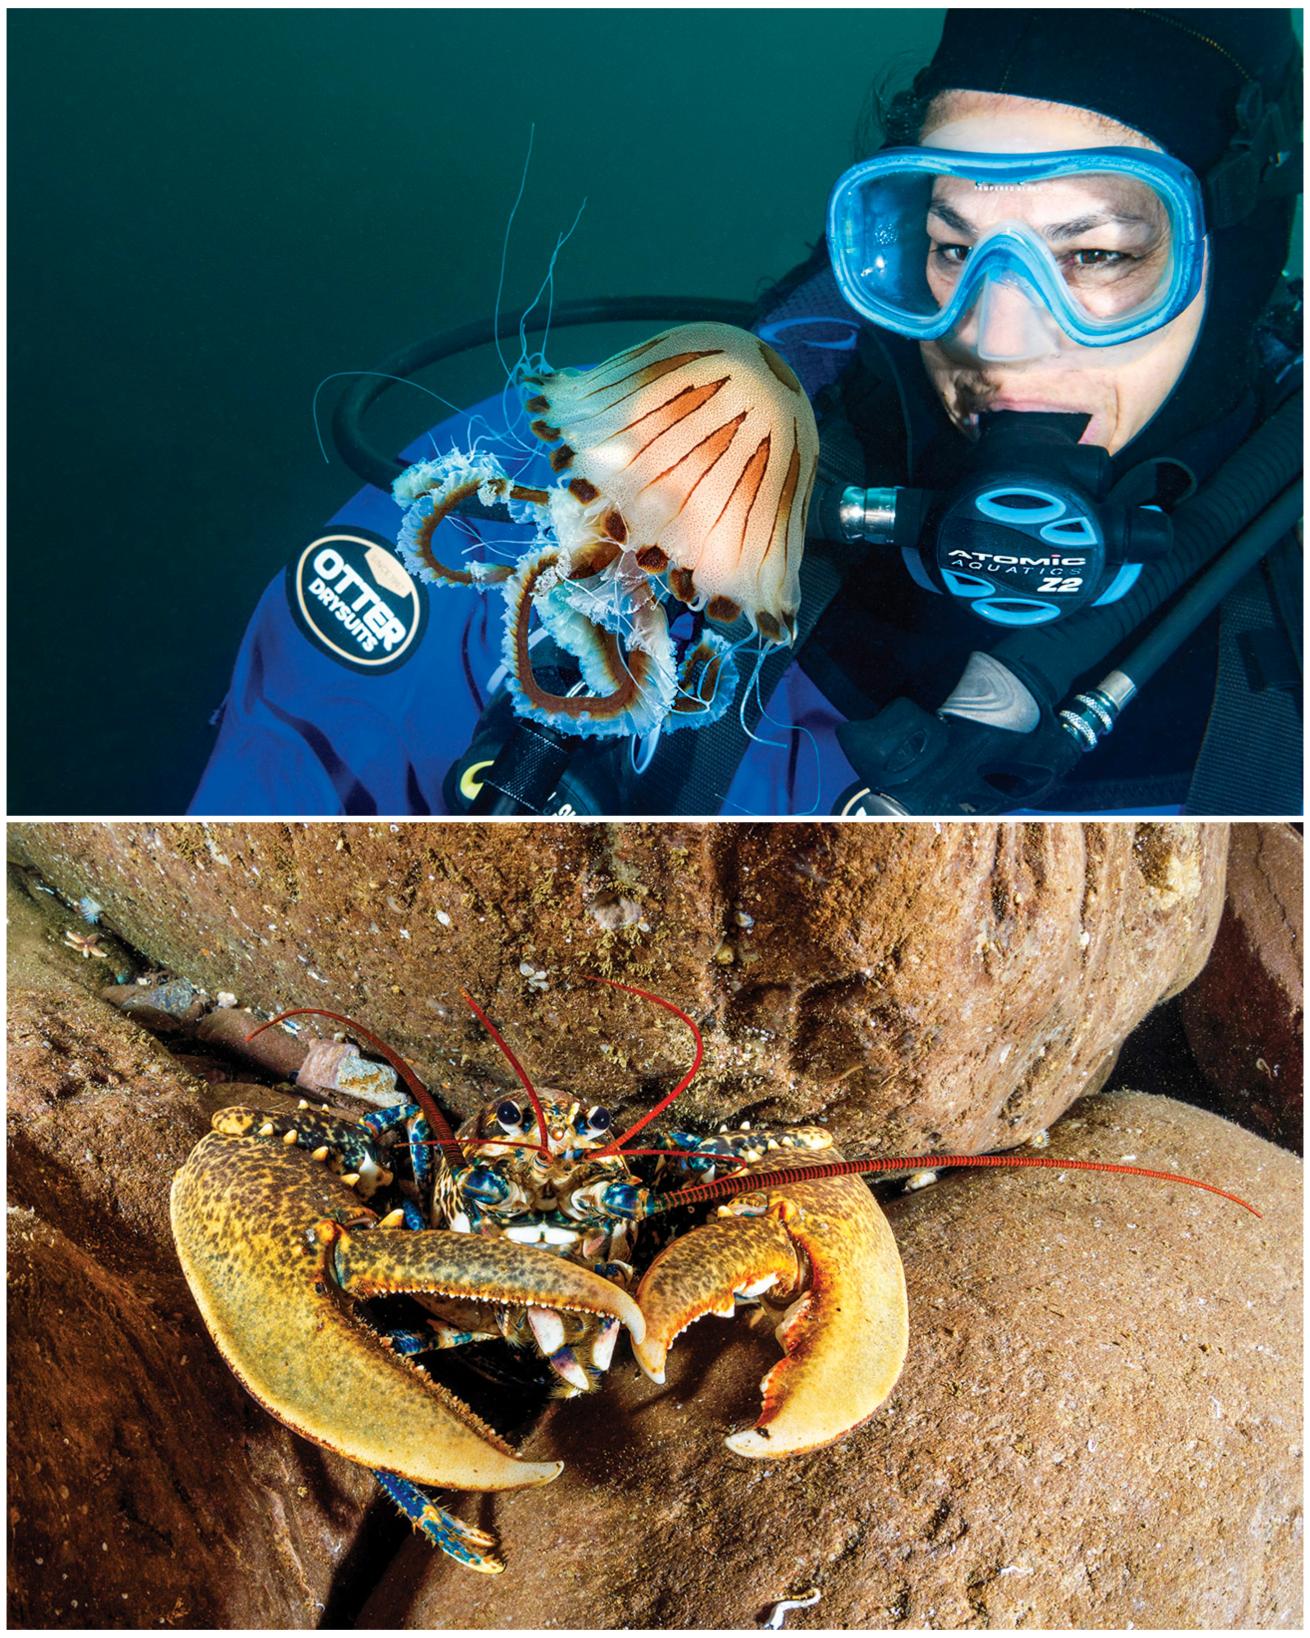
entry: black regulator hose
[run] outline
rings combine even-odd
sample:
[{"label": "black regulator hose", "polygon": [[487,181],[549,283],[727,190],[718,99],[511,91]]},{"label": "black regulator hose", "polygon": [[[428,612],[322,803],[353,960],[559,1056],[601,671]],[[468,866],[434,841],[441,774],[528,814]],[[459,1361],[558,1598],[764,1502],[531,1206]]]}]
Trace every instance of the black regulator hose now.
[{"label": "black regulator hose", "polygon": [[520,335],[573,326],[621,322],[665,323],[711,321],[748,327],[756,313],[753,304],[729,299],[691,296],[601,297],[557,304],[551,311],[539,306],[500,315],[499,325],[490,317],[448,329],[399,350],[348,387],[336,405],[331,422],[332,438],[344,463],[365,482],[387,491],[406,463],[390,451],[377,449],[365,436],[362,425],[364,414],[386,391],[425,368],[497,340],[517,341]]},{"label": "black regulator hose", "polygon": [[1297,482],[1288,486],[1180,596],[1175,604],[1142,641],[1120,660],[1120,667],[1139,689],[1146,683],[1254,567],[1292,530],[1303,513],[1303,484]]},{"label": "black regulator hose", "polygon": [[1200,491],[1173,511],[1174,546],[1165,557],[1155,560],[1127,595],[1102,610],[1088,610],[1075,621],[1025,629],[1020,635],[1007,635],[991,650],[992,656],[1020,678],[1038,698],[1056,706],[1070,691],[1075,681],[1096,669],[1208,563],[1299,476],[1303,465],[1303,395],[1299,389],[1247,438]]}]

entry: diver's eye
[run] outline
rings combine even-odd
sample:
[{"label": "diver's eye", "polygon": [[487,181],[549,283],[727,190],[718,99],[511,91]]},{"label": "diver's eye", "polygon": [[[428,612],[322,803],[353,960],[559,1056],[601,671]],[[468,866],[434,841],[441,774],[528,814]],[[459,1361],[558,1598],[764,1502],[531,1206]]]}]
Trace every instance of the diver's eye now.
[{"label": "diver's eye", "polygon": [[931,253],[938,264],[948,268],[957,268],[963,265],[970,252],[970,246],[963,244],[953,244],[933,242],[931,246]]},{"label": "diver's eye", "polygon": [[495,1113],[498,1123],[507,1131],[519,1129],[523,1123],[523,1115],[518,1105],[512,1100],[504,1100],[498,1105]]},{"label": "diver's eye", "polygon": [[612,1115],[605,1107],[595,1106],[579,1117],[577,1122],[579,1130],[599,1133],[608,1130],[612,1125]]}]

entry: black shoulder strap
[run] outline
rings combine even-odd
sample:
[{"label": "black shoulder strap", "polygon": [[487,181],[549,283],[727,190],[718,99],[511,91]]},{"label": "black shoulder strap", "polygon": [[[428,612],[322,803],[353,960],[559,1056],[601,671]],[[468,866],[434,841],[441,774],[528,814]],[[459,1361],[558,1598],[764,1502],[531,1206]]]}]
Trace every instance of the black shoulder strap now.
[{"label": "black shoulder strap", "polygon": [[[757,687],[751,687],[743,702],[731,704],[721,718],[709,727],[663,736],[648,769],[633,785],[623,810],[630,815],[712,815],[720,813],[736,773],[758,728],[766,705],[841,587],[845,573],[856,558],[833,542],[810,542],[801,569],[801,597],[794,645],[772,651],[761,666]],[[741,686],[745,691],[750,676],[745,677]]]},{"label": "black shoulder strap", "polygon": [[[1280,543],[1221,604],[1216,684],[1212,708],[1185,805],[1188,814],[1301,813],[1303,804],[1303,578],[1301,541],[1293,534]],[[1301,389],[1301,356],[1272,328],[1258,336],[1263,357],[1262,410],[1265,418]]]},{"label": "black shoulder strap", "polygon": [[1188,814],[1298,814],[1302,811],[1304,730],[1299,658],[1280,613],[1280,604],[1289,602],[1300,608],[1301,554],[1297,538],[1289,536],[1230,593],[1221,606],[1214,701],[1185,805]]}]

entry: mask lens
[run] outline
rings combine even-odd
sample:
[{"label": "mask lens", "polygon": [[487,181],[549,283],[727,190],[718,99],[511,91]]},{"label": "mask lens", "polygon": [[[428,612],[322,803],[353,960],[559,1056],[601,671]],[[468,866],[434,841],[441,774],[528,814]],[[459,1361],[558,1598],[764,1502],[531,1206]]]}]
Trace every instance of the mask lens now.
[{"label": "mask lens", "polygon": [[849,300],[870,318],[910,336],[940,334],[944,316],[957,323],[989,278],[1021,284],[1075,342],[1111,342],[1167,321],[1192,297],[1199,279],[1199,222],[1188,219],[1186,190],[1152,174],[1152,161],[1127,159],[1114,167],[1069,168],[1067,156],[973,156],[922,149],[883,156],[848,174],[835,191],[830,221],[832,253],[838,279]]}]

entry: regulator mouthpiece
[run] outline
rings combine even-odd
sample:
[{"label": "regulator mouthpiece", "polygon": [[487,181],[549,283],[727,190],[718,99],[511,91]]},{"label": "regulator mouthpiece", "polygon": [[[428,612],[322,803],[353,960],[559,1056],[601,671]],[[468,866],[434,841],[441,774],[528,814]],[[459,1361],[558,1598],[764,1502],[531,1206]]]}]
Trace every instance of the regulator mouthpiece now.
[{"label": "regulator mouthpiece", "polygon": [[1111,499],[1111,459],[1105,448],[1079,443],[1090,417],[1080,413],[1000,411],[981,415],[979,439],[964,460],[958,481],[941,491],[906,488],[844,489],[835,513],[840,539],[898,547],[912,579],[926,590],[955,597],[988,623],[1012,627],[1042,624],[1119,600],[1134,584],[1145,561],[1164,555],[1173,543],[1169,517],[1155,506],[1126,506]]}]

